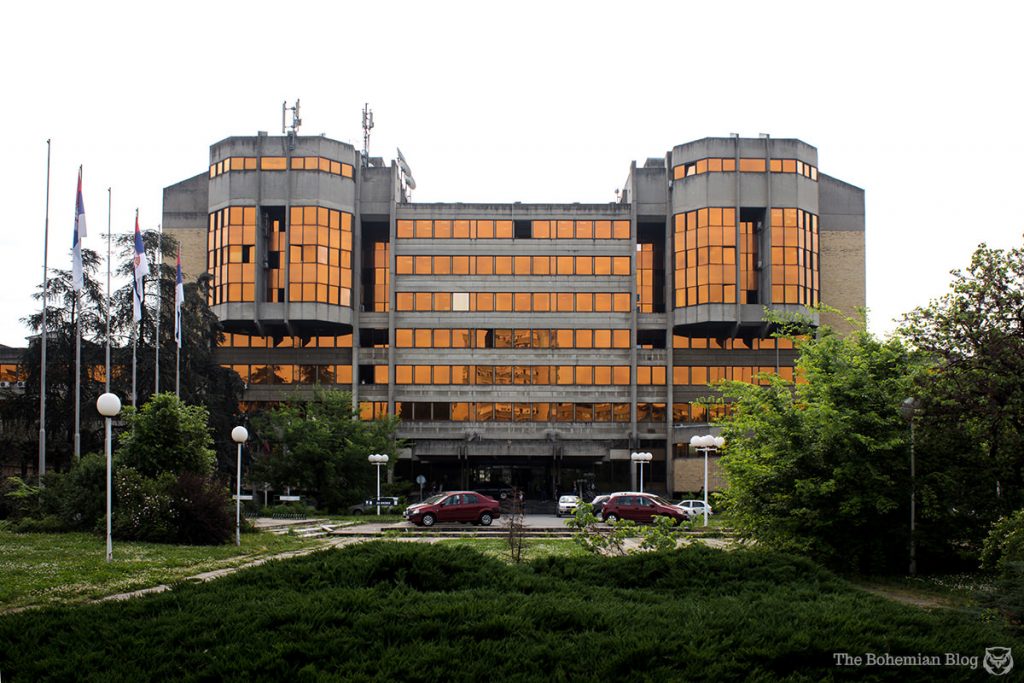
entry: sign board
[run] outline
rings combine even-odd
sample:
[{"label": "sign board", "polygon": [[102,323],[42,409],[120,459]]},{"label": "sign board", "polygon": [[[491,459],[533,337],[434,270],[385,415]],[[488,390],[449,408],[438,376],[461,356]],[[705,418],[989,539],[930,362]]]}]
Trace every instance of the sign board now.
[{"label": "sign board", "polygon": [[426,482],[427,481],[425,476],[421,474],[417,476],[415,480],[418,485],[423,486]]},{"label": "sign board", "polygon": [[253,496],[252,495],[248,495],[242,494],[244,495],[238,496],[233,495],[232,498],[233,499],[245,501],[249,501],[253,500]]},{"label": "sign board", "polygon": [[278,500],[284,502],[296,502],[300,501],[300,496],[295,496],[283,495],[278,497]]}]

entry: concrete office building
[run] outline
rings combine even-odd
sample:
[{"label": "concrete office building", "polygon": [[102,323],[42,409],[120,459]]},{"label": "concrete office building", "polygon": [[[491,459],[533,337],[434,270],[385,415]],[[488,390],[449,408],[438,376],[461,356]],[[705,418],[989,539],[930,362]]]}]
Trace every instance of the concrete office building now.
[{"label": "concrete office building", "polygon": [[218,358],[246,381],[245,406],[311,396],[315,384],[350,391],[363,418],[400,413],[400,435],[410,446],[395,466],[404,478],[420,474],[447,488],[502,482],[524,488],[529,496],[543,498],[574,489],[613,490],[637,486],[631,451],[650,451],[655,459],[644,475],[647,488],[668,493],[698,491],[703,485],[703,463],[686,451],[690,436],[708,432],[708,418],[724,407],[699,401],[713,393],[706,385],[724,377],[751,381],[761,371],[792,378],[795,352],[784,341],[777,343],[763,319],[763,308],[806,313],[820,301],[848,312],[865,303],[863,190],[818,172],[817,149],[796,139],[707,138],[674,147],[667,155],[631,166],[618,202],[603,204],[481,204],[409,202],[401,164],[365,158],[353,146],[323,137],[261,135],[232,137],[211,146],[208,171],[164,189],[163,227],[181,242],[183,267],[191,279],[209,272],[211,306],[228,333]]}]

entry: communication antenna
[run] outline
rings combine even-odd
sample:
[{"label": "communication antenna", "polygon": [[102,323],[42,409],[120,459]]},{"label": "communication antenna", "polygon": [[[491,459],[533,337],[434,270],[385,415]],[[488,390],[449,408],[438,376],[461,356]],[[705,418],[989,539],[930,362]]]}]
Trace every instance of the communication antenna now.
[{"label": "communication antenna", "polygon": [[369,163],[369,153],[370,131],[374,127],[373,114],[369,107],[368,103],[365,103],[362,113],[362,124],[364,140],[362,166],[367,167]]},{"label": "communication antenna", "polygon": [[[286,100],[282,104],[282,134],[287,134],[289,142],[289,148],[294,150],[297,132],[302,123],[300,116],[300,100],[296,99],[294,106],[288,108]],[[287,112],[292,111],[292,119],[290,128],[287,124]]]}]

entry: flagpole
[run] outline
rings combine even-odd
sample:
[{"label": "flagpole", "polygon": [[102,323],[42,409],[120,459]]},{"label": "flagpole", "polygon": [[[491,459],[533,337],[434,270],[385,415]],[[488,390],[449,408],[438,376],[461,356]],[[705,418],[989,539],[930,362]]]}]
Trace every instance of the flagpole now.
[{"label": "flagpole", "polygon": [[157,394],[160,390],[160,375],[159,371],[160,357],[160,324],[162,297],[162,274],[161,270],[162,260],[161,248],[162,232],[162,226],[158,223],[158,233],[156,253],[156,270],[157,292],[156,322],[155,335],[155,374],[154,393]]},{"label": "flagpole", "polygon": [[134,408],[137,404],[136,397],[136,361],[137,339],[137,330],[139,323],[133,323],[132,334],[132,405]]},{"label": "flagpole", "polygon": [[[133,316],[132,339],[132,406],[137,407],[137,360],[136,360],[138,332],[141,324],[142,299],[143,293],[140,289],[140,284],[138,274],[138,266],[136,262],[134,276],[133,291]],[[139,232],[138,215],[138,208],[136,208],[135,233],[137,242]],[[137,306],[139,313],[136,320],[134,315],[134,311]],[[137,246],[136,242],[135,251],[135,261],[138,260]]]},{"label": "flagpole", "polygon": [[107,265],[107,286],[106,309],[106,345],[105,368],[105,393],[110,393],[111,356],[110,355],[110,339],[111,275],[111,220],[112,192],[110,187],[108,187],[108,242]]},{"label": "flagpole", "polygon": [[180,355],[183,333],[183,321],[182,308],[184,301],[184,293],[180,254],[180,244],[177,251],[175,277],[175,332],[174,336],[176,345],[175,388],[176,397],[180,399]]},{"label": "flagpole", "polygon": [[81,296],[80,292],[76,292],[75,297],[75,315],[76,335],[75,358],[75,415],[74,420],[75,424],[74,441],[74,460],[77,462],[80,458],[80,406],[81,384],[81,356],[80,352],[81,334],[81,326],[80,322],[81,314]]},{"label": "flagpole", "polygon": [[44,238],[43,291],[42,321],[41,326],[41,361],[39,450],[38,475],[40,484],[45,473],[46,465],[46,441],[45,420],[46,376],[47,325],[46,320],[48,277],[47,261],[49,210],[51,151],[51,140],[47,138],[47,169]]},{"label": "flagpole", "polygon": [[[81,386],[81,290],[77,288],[77,282],[75,282],[75,304],[74,308],[75,320],[75,392],[74,445],[73,454],[75,463],[80,460],[80,408]],[[84,236],[79,231],[79,199],[81,195],[82,166],[80,164],[79,175],[78,197],[76,197],[75,224],[75,239],[77,244],[73,245],[73,249],[77,249],[78,266],[84,281],[84,266],[81,262],[81,243]]]}]

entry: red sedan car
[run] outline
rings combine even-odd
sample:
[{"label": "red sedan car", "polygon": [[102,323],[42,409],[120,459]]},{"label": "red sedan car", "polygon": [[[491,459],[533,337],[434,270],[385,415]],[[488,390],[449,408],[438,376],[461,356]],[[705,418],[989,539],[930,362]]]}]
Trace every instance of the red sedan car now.
[{"label": "red sedan car", "polygon": [[455,522],[471,523],[488,526],[500,516],[500,506],[497,500],[477,492],[469,491],[455,491],[438,494],[408,508],[403,512],[404,517],[415,524],[430,527],[436,523]]},{"label": "red sedan car", "polygon": [[613,493],[604,505],[602,511],[602,519],[607,522],[613,522],[619,519],[625,519],[643,523],[648,523],[652,521],[654,516],[664,516],[673,518],[678,524],[690,518],[686,511],[655,495],[645,493],[627,492]]}]

